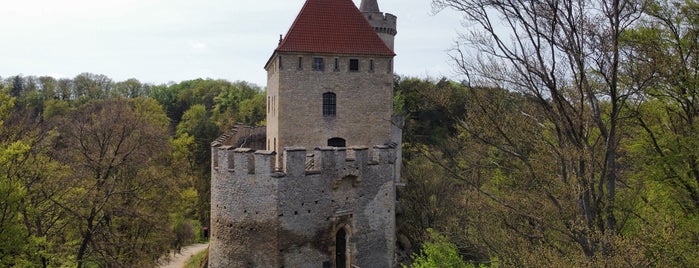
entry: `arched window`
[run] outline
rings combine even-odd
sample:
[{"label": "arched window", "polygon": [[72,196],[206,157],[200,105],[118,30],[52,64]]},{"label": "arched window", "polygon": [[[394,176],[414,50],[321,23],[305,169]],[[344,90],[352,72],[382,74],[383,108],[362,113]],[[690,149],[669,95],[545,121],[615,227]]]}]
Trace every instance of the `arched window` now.
[{"label": "arched window", "polygon": [[323,116],[329,117],[333,117],[336,116],[336,94],[331,92],[328,92],[323,94]]},{"label": "arched window", "polygon": [[328,143],[327,145],[331,147],[346,147],[346,140],[342,138],[330,138],[332,139],[328,139]]},{"label": "arched window", "polygon": [[347,267],[347,234],[344,228],[340,228],[336,234],[336,245],[335,249],[336,253],[335,263],[337,268],[343,268]]}]

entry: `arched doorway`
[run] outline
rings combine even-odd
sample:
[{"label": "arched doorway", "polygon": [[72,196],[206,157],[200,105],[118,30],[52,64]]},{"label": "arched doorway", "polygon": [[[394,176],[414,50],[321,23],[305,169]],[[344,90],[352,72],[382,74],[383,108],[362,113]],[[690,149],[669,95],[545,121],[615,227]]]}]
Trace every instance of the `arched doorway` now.
[{"label": "arched doorway", "polygon": [[335,257],[336,263],[336,268],[347,268],[347,234],[344,228],[340,228],[336,235],[336,245],[335,249],[336,259]]},{"label": "arched doorway", "polygon": [[346,147],[346,143],[345,139],[335,137],[337,138],[334,138],[328,139],[327,143],[328,143],[327,145],[331,147]]}]

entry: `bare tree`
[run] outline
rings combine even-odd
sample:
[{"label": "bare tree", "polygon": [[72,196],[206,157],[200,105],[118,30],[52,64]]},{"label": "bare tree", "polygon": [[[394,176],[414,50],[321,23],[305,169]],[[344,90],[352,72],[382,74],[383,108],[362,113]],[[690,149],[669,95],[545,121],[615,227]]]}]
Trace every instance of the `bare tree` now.
[{"label": "bare tree", "polygon": [[[618,163],[621,126],[625,119],[621,116],[629,99],[638,89],[622,82],[620,43],[622,33],[640,17],[641,6],[639,1],[627,0],[434,0],[433,4],[436,9],[451,8],[462,14],[469,32],[462,35],[453,56],[461,72],[466,75],[471,84],[480,87],[500,88],[522,93],[534,107],[531,111],[520,110],[519,121],[528,123],[536,129],[529,138],[537,139],[554,155],[556,180],[569,188],[573,193],[570,198],[563,194],[550,193],[546,199],[555,206],[561,207],[568,203],[577,204],[578,214],[564,215],[550,223],[522,211],[515,211],[531,220],[554,229],[564,225],[561,232],[576,242],[588,257],[611,254],[611,240],[619,231],[616,200],[620,169]],[[528,176],[543,178],[543,174],[526,151],[509,150],[503,143],[518,147],[516,137],[504,131],[496,131],[498,142],[494,137],[480,136],[473,122],[462,121],[463,128],[502,152],[520,160],[529,171]],[[492,106],[487,94],[472,94],[476,104],[474,108]],[[498,117],[496,109],[481,109],[485,116]],[[521,206],[502,204],[513,210],[520,210]],[[495,121],[490,123],[493,128],[500,128]]]}]

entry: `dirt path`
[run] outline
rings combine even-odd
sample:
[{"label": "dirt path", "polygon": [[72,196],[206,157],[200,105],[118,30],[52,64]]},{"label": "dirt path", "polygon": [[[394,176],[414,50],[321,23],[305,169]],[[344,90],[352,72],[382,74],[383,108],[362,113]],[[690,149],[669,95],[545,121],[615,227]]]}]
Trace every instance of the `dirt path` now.
[{"label": "dirt path", "polygon": [[180,268],[184,267],[187,262],[191,257],[204,250],[208,247],[208,243],[206,244],[195,244],[188,246],[182,248],[180,253],[173,256],[172,251],[169,256],[169,260],[162,258],[158,262],[159,268]]}]

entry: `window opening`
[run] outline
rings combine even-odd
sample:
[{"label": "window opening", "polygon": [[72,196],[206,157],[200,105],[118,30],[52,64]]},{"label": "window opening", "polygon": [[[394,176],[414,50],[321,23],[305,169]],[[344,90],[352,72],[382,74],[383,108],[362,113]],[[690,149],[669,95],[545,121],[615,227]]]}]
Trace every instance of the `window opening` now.
[{"label": "window opening", "polygon": [[324,71],[324,58],[321,58],[317,57],[313,59],[313,70],[316,71]]},{"label": "window opening", "polygon": [[352,72],[358,72],[359,70],[359,60],[357,59],[350,59],[349,62],[349,71]]},{"label": "window opening", "polygon": [[298,70],[302,70],[303,68],[303,57],[299,57],[298,60],[298,67],[297,65]]},{"label": "window opening", "polygon": [[328,92],[323,94],[323,116],[329,117],[333,117],[336,116],[336,94],[331,92]]},{"label": "window opening", "polygon": [[374,65],[374,61],[372,58],[370,61],[369,71],[372,72],[374,72],[375,67]]},{"label": "window opening", "polygon": [[337,58],[335,58],[334,61],[334,71],[336,72],[340,71],[339,63],[339,59]]},{"label": "window opening", "polygon": [[346,147],[346,141],[345,139],[336,137],[337,138],[334,138],[328,139],[327,143],[328,143],[327,145],[331,147],[342,147],[342,148]]}]

